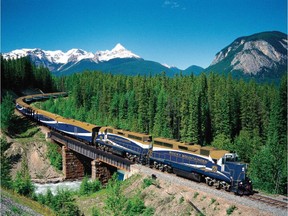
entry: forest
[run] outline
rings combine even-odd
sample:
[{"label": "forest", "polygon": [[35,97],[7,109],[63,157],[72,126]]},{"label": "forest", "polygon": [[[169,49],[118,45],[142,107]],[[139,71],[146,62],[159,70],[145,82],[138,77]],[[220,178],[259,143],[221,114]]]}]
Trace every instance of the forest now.
[{"label": "forest", "polygon": [[[107,125],[127,130],[148,133],[155,137],[162,137],[171,138],[204,146],[211,145],[218,148],[237,152],[243,162],[249,163],[249,175],[257,188],[274,193],[287,193],[287,76],[282,77],[280,85],[268,84],[258,84],[253,81],[234,80],[231,75],[225,76],[214,73],[184,76],[180,73],[171,78],[166,76],[164,72],[154,76],[133,76],[115,75],[94,71],[87,71],[69,76],[53,78],[46,73],[48,69],[31,67],[24,59],[11,61],[1,61],[1,67],[5,66],[5,74],[0,76],[3,84],[8,80],[12,82],[3,87],[14,89],[21,83],[25,83],[25,86],[35,85],[47,93],[52,90],[65,91],[69,92],[69,98],[51,99],[39,104],[40,108],[56,113],[68,118],[73,118],[101,126]],[[11,73],[16,67],[20,71],[27,70],[22,76],[13,74],[15,80],[11,80]],[[31,75],[33,82],[24,81]],[[21,61],[18,66],[14,61]],[[43,74],[38,73],[41,69]]]},{"label": "forest", "polygon": [[13,60],[4,60],[2,54],[1,56],[1,92],[4,93],[3,89],[4,90],[10,90],[18,93],[22,90],[29,88],[38,88],[45,92],[49,92],[54,90],[53,83],[53,79],[51,73],[47,68],[43,67],[37,67],[33,65],[28,57],[21,58]]}]

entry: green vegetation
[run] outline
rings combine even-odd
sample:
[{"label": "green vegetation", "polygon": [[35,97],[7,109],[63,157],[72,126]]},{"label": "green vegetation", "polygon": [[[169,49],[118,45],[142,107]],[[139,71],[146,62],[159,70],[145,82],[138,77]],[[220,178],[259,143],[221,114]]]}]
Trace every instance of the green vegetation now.
[{"label": "green vegetation", "polygon": [[13,99],[11,95],[7,93],[6,94],[3,98],[2,102],[1,103],[0,109],[1,115],[1,130],[4,132],[8,132],[9,128],[11,128],[12,124],[12,121],[14,117],[14,108]]},{"label": "green vegetation", "polygon": [[197,192],[195,192],[193,198],[198,198],[196,197],[200,194]]},{"label": "green vegetation", "polygon": [[146,177],[148,178],[143,179],[143,185],[142,186],[144,189],[148,187],[153,184],[155,184],[155,180],[150,177]]},{"label": "green vegetation", "polygon": [[138,192],[131,197],[128,198],[123,194],[121,186],[121,182],[118,180],[116,175],[114,175],[107,185],[107,194],[109,194],[105,201],[105,205],[104,210],[106,215],[111,215],[115,216],[128,215],[134,216],[135,215],[143,215],[147,216],[149,215],[153,215],[154,211],[154,209],[152,208],[148,208],[144,205],[144,201],[141,199],[140,192]]},{"label": "green vegetation", "polygon": [[[48,216],[52,216],[55,215],[53,211],[39,203],[35,201],[31,200],[32,199],[18,194],[13,191],[2,188],[1,189],[1,197],[3,197],[11,199],[17,203],[28,207],[41,214],[42,215]],[[15,210],[13,211],[17,211],[17,209],[12,206],[12,208]]]},{"label": "green vegetation", "polygon": [[235,210],[238,208],[234,205],[230,206],[226,211],[227,215],[231,215],[234,211]]},{"label": "green vegetation", "polygon": [[53,91],[54,87],[53,86],[53,80],[50,72],[47,68],[41,67],[36,67],[30,62],[29,57],[26,57],[14,60],[4,60],[1,54],[1,90],[5,89],[8,90],[12,90],[16,92],[20,92],[22,90],[26,88],[40,88],[42,91],[49,92]]},{"label": "green vegetation", "polygon": [[86,176],[85,176],[81,183],[79,191],[79,194],[83,196],[84,195],[91,195],[91,194],[96,192],[100,190],[101,190],[102,186],[100,181],[98,179],[90,181],[89,182],[89,178]]},{"label": "green vegetation", "polygon": [[50,161],[51,165],[57,169],[58,170],[62,170],[62,159],[61,148],[56,144],[51,143],[47,143],[48,149],[47,155]]},{"label": "green vegetation", "polygon": [[17,172],[15,179],[13,180],[12,187],[15,192],[21,195],[23,195],[32,198],[34,195],[35,188],[31,180],[31,179],[28,168],[27,162],[27,158],[23,157],[22,163],[21,166],[21,170]]},{"label": "green vegetation", "polygon": [[[219,148],[237,152],[243,162],[250,163],[250,174],[257,188],[274,193],[284,193],[285,186],[284,181],[287,177],[285,157],[281,152],[287,152],[287,118],[285,114],[287,106],[287,77],[283,78],[279,88],[272,85],[264,84],[258,85],[252,81],[248,83],[241,80],[233,80],[231,76],[226,77],[212,73],[208,75],[202,74],[196,77],[192,75],[188,76],[177,75],[169,79],[164,73],[153,77],[139,76],[133,77],[129,76],[105,74],[98,72],[85,72],[80,74],[74,74],[68,77],[61,77],[56,80],[58,89],[70,92],[69,98],[54,100],[49,100],[42,104],[42,108],[57,113],[66,117],[74,118],[99,125],[107,125],[128,130],[149,133],[154,136],[172,138],[183,141],[195,143],[202,145],[211,145]],[[269,162],[271,158],[267,157],[269,151],[277,160]],[[260,164],[263,159],[268,161]],[[268,183],[260,184],[264,181]]]},{"label": "green vegetation", "polygon": [[73,193],[68,190],[58,189],[56,195],[51,194],[53,193],[49,189],[45,195],[40,194],[37,198],[38,202],[49,207],[50,208],[54,211],[56,215],[63,216],[76,216],[80,215],[80,211],[78,206],[75,203],[75,198],[73,197]]},{"label": "green vegetation", "polygon": [[[212,145],[222,149],[236,151],[244,162],[250,163],[249,172],[255,187],[273,193],[288,193],[285,189],[287,178],[287,154],[282,154],[287,151],[287,76],[283,77],[279,86],[264,84],[257,84],[252,81],[235,80],[230,76],[223,76],[212,73],[208,75],[191,76],[176,75],[171,79],[164,74],[153,76],[131,76],[115,75],[98,72],[86,72],[64,77],[52,78],[50,73],[47,69],[34,67],[27,58],[15,60],[4,60],[1,56],[1,76],[2,84],[1,89],[12,90],[18,93],[21,89],[29,87],[38,87],[45,91],[51,91],[56,88],[70,93],[68,98],[62,98],[55,100],[51,99],[41,104],[41,108],[71,118],[103,126],[107,125],[128,130],[148,133],[154,136],[160,136],[203,145]],[[13,120],[11,108],[11,96],[7,95],[2,98],[1,109],[1,129],[9,129],[9,124],[18,130],[27,133],[23,135],[27,137],[37,133],[34,129],[27,131],[31,124],[24,127],[17,128],[19,119]]]},{"label": "green vegetation", "polygon": [[182,195],[179,200],[179,204],[183,203],[184,201],[184,197]]},{"label": "green vegetation", "polygon": [[7,141],[6,139],[1,137],[0,140],[1,147],[0,145],[1,152],[0,150],[1,161],[0,166],[1,164],[1,179],[0,184],[1,182],[1,187],[10,188],[11,188],[11,183],[12,181],[10,172],[11,168],[11,163],[9,159],[5,156],[5,152],[10,146]]},{"label": "green vegetation", "polygon": [[211,205],[216,202],[216,199],[212,198],[211,199],[210,205]]}]

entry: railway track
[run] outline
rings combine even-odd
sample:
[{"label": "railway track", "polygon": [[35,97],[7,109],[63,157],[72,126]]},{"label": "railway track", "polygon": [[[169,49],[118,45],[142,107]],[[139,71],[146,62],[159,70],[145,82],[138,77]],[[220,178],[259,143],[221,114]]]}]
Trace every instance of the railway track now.
[{"label": "railway track", "polygon": [[254,195],[247,197],[252,200],[261,202],[269,205],[272,206],[279,208],[285,209],[288,210],[288,202],[283,201],[264,196],[258,194],[254,194]]}]

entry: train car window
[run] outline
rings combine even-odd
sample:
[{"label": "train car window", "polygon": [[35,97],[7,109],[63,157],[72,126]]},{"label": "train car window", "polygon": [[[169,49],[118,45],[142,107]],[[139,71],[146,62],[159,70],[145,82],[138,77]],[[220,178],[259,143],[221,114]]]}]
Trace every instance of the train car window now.
[{"label": "train car window", "polygon": [[129,134],[128,133],[128,138],[134,139],[142,141],[142,138],[140,137]]},{"label": "train car window", "polygon": [[200,154],[202,155],[209,156],[210,152],[209,150],[201,149],[200,150]]},{"label": "train car window", "polygon": [[184,150],[188,150],[188,148],[184,146],[178,146],[178,148]]},{"label": "train car window", "polygon": [[154,141],[154,144],[167,147],[169,148],[173,148],[173,145],[171,144],[158,141]]},{"label": "train car window", "polygon": [[173,145],[172,144],[164,143],[163,142],[163,146],[171,148],[173,148]]},{"label": "train car window", "polygon": [[125,134],[121,132],[117,132],[117,134],[121,135],[125,135]]},{"label": "train car window", "polygon": [[113,129],[108,128],[107,131],[109,133],[113,133]]}]

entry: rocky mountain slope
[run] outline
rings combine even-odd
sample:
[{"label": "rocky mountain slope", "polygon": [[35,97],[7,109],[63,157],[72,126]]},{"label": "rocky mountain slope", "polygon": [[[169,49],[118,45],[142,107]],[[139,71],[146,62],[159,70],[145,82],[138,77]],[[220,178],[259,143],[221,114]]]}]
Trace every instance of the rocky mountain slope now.
[{"label": "rocky mountain slope", "polygon": [[208,68],[204,70],[207,72],[213,71],[218,73],[222,73],[226,74],[231,72],[234,77],[254,77],[260,79],[275,79],[279,78],[287,72],[287,35],[283,33],[275,31],[270,32],[263,32],[248,36],[238,38],[229,45],[216,54],[215,58]]}]

